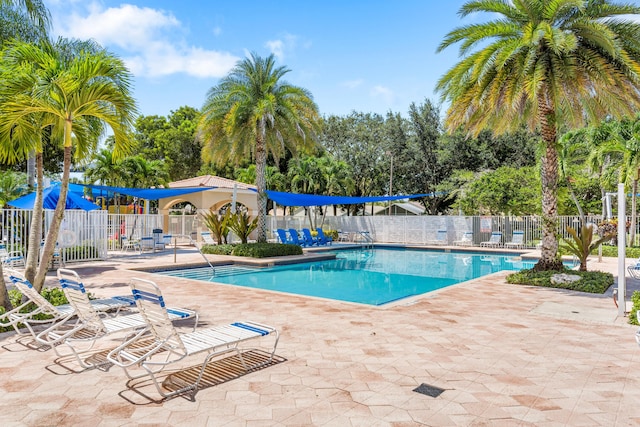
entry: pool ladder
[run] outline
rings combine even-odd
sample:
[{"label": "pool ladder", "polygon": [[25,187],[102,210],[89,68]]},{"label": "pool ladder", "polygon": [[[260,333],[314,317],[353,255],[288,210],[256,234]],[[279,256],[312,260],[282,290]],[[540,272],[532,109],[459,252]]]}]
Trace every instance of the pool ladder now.
[{"label": "pool ladder", "polygon": [[363,243],[363,248],[369,249],[373,249],[374,240],[373,239],[368,231],[358,231],[359,237],[360,235],[359,239],[362,239]]},{"label": "pool ladder", "polygon": [[174,263],[177,262],[177,242],[177,238],[184,238],[188,239],[190,244],[194,246],[198,252],[211,269],[211,274],[213,278],[216,274],[216,270],[207,258],[201,251],[201,250],[193,239],[190,235],[180,234],[175,234],[171,237],[175,239],[174,244]]}]

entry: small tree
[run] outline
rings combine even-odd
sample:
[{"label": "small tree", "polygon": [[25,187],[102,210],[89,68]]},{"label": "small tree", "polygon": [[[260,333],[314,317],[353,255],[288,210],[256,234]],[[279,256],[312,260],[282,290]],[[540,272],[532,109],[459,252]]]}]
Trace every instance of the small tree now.
[{"label": "small tree", "polygon": [[251,232],[257,228],[258,222],[258,217],[253,218],[253,221],[250,217],[246,212],[237,212],[228,216],[228,228],[232,231],[240,238],[242,243],[247,243],[248,237]]},{"label": "small tree", "polygon": [[615,234],[607,233],[595,241],[593,241],[594,225],[582,223],[580,235],[573,227],[567,227],[568,233],[572,236],[572,240],[562,239],[567,243],[561,246],[561,248],[576,256],[580,261],[580,271],[587,271],[587,260],[590,253],[599,247],[604,242],[610,240],[614,237]]},{"label": "small tree", "polygon": [[214,235],[216,239],[218,244],[227,243],[227,237],[229,230],[229,222],[230,212],[228,211],[223,215],[221,215],[217,212],[210,208],[209,212],[203,213],[204,212],[199,213],[201,218],[207,227],[210,231]]}]

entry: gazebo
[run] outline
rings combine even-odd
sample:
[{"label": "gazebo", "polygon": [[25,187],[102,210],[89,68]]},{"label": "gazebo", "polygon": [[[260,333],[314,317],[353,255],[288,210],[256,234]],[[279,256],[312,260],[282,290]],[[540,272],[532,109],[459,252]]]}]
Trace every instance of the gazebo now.
[{"label": "gazebo", "polygon": [[257,195],[255,187],[251,185],[221,177],[209,175],[204,175],[198,177],[190,178],[169,183],[168,187],[172,189],[191,188],[205,187],[209,188],[203,191],[184,194],[176,196],[158,199],[158,207],[159,213],[167,216],[171,207],[181,202],[188,202],[199,210],[219,209],[226,205],[234,202],[245,206],[251,216],[256,216],[258,212]]}]

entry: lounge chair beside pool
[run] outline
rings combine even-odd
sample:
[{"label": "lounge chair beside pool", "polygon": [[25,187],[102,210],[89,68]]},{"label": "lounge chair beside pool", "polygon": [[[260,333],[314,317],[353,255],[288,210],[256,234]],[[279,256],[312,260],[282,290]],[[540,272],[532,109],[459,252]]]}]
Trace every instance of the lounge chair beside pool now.
[{"label": "lounge chair beside pool", "polygon": [[507,248],[523,248],[524,246],[524,232],[520,230],[515,230],[517,231],[513,231],[512,238],[511,242],[507,242],[503,245]]},{"label": "lounge chair beside pool", "polygon": [[453,244],[457,246],[469,246],[473,245],[473,232],[471,231],[467,231],[462,235],[461,239],[454,241]]},{"label": "lounge chair beside pool", "polygon": [[320,244],[318,239],[313,237],[310,230],[307,228],[303,228],[305,229],[302,229],[303,234],[302,239],[304,246],[311,246]]},{"label": "lounge chair beside pool", "polygon": [[640,279],[640,260],[638,260],[635,264],[627,267],[627,270],[630,276],[635,279]]},{"label": "lounge chair beside pool", "polygon": [[[26,298],[26,302],[0,316],[0,320],[6,320],[14,329],[18,335],[24,335],[23,331],[19,329],[18,325],[21,324],[25,326],[34,339],[37,339],[37,333],[33,328],[38,325],[55,324],[69,320],[76,314],[75,308],[70,304],[54,306],[40,294],[26,278],[16,271],[8,271],[9,278],[19,292]],[[96,312],[100,312],[115,311],[115,315],[122,309],[135,307],[135,303],[131,297],[127,296],[120,296],[116,297],[90,300],[90,304]],[[33,311],[27,312],[21,311],[30,304],[34,304],[36,307]],[[46,319],[39,319],[39,314],[51,316]]]},{"label": "lounge chair beside pool", "polygon": [[4,257],[1,262],[2,262],[3,268],[10,268],[25,267],[25,259],[22,251],[12,251],[7,253]]},{"label": "lounge chair beside pool", "polygon": [[[120,315],[104,319],[96,310],[89,299],[85,288],[76,272],[68,269],[58,269],[57,275],[64,292],[77,317],[76,321],[72,323],[67,320],[55,324],[41,332],[37,335],[36,340],[42,344],[51,346],[59,357],[68,356],[59,352],[59,344],[66,344],[80,365],[85,368],[95,367],[105,362],[94,364],[83,359],[81,355],[91,350],[99,338],[116,333],[127,333],[124,339],[134,340],[142,336],[146,332],[147,324],[143,316],[139,313]],[[197,327],[198,315],[195,311],[182,308],[166,309],[169,321],[194,318]]]},{"label": "lounge chair beside pool", "polygon": [[280,242],[284,244],[295,244],[292,239],[287,236],[287,231],[283,229],[277,229],[276,231],[278,235]]},{"label": "lounge chair beside pool", "polygon": [[298,233],[296,229],[290,228],[289,231],[290,236],[291,240],[294,244],[302,246],[306,246],[306,242],[300,238]]},{"label": "lounge chair beside pool", "polygon": [[316,228],[317,233],[318,245],[331,245],[333,241],[333,238],[325,235],[323,229],[321,228]]},{"label": "lounge chair beside pool", "polygon": [[211,232],[201,232],[201,236],[203,240],[204,244],[211,245],[216,245],[217,243],[212,237]]},{"label": "lounge chair beside pool", "polygon": [[487,247],[497,247],[501,246],[502,233],[500,232],[492,232],[489,240],[487,241],[481,242],[480,246]]},{"label": "lounge chair beside pool", "polygon": [[436,239],[427,241],[427,244],[436,245],[445,245],[449,242],[447,242],[448,233],[447,235],[447,230],[438,230],[436,234]]},{"label": "lounge chair beside pool", "polygon": [[[178,333],[169,319],[162,294],[156,284],[150,281],[134,278],[130,284],[137,306],[146,322],[151,336],[150,340],[143,349],[133,340],[124,343],[108,353],[107,360],[123,368],[130,379],[140,378],[149,375],[160,395],[165,398],[188,392],[194,397],[207,366],[213,358],[232,352],[236,353],[243,367],[247,371],[271,363],[278,343],[279,335],[277,330],[273,327],[250,321],[236,322],[187,333]],[[183,384],[184,377],[180,379],[180,384],[173,384],[170,377],[160,383],[156,375],[169,365],[200,353],[206,354],[202,363],[199,374],[192,377],[193,383]],[[268,360],[249,366],[242,354],[239,344],[247,341],[261,338],[270,335],[275,336],[275,341]],[[134,376],[127,370],[134,366],[140,366],[147,372]],[[163,385],[178,388],[166,393],[163,389]]]}]

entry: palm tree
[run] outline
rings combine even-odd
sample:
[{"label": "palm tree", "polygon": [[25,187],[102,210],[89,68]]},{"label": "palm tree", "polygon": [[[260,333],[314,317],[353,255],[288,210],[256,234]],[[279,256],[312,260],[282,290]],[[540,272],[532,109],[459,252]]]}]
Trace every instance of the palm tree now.
[{"label": "palm tree", "polygon": [[[51,20],[50,14],[43,1],[39,0],[0,0],[0,7],[11,19],[8,20],[14,30],[16,30],[16,35],[26,35],[33,30],[27,28],[31,25],[24,25],[25,20],[21,17],[26,17],[29,22],[39,31],[46,33],[50,26]],[[7,28],[3,28],[3,33]]]},{"label": "palm tree", "polygon": [[[47,265],[53,253],[59,229],[64,213],[65,201],[68,189],[72,150],[74,146],[76,159],[83,159],[96,148],[98,137],[107,125],[113,130],[115,142],[114,156],[118,157],[130,150],[133,140],[129,135],[136,112],[135,102],[130,93],[130,74],[122,61],[104,50],[83,50],[65,49],[66,43],[59,43],[60,48],[47,44],[33,45],[17,41],[4,51],[3,61],[5,68],[1,77],[5,84],[0,95],[0,153],[4,154],[12,150],[6,147],[16,130],[29,129],[30,122],[37,121],[52,127],[54,134],[60,135],[64,151],[64,160],[60,196],[44,246],[40,263],[33,285],[41,290],[47,270]],[[19,151],[31,148],[24,146]]]},{"label": "palm tree", "polygon": [[[623,120],[619,122],[612,122],[606,123],[608,130],[609,138],[600,142],[594,149],[593,156],[600,158],[608,158],[610,162],[610,170],[618,172],[618,183],[631,183],[632,202],[631,207],[631,224],[636,224],[636,218],[638,184],[640,177],[640,120],[635,120]],[[635,227],[631,227],[628,245],[632,246],[635,239]],[[600,135],[603,129],[599,129]]]},{"label": "palm tree", "polygon": [[476,0],[465,3],[458,12],[462,17],[479,12],[492,13],[496,18],[483,23],[466,25],[451,31],[439,46],[438,52],[460,41],[460,52],[463,58],[440,79],[437,85],[444,101],[450,102],[446,122],[450,131],[462,126],[475,135],[484,129],[490,129],[499,134],[516,129],[524,123],[532,130],[540,128],[544,153],[541,160],[543,234],[541,259],[535,266],[535,270],[553,270],[563,268],[557,256],[558,242],[556,237],[558,170],[557,136],[560,128],[580,128],[588,122],[595,123],[610,115],[615,117],[632,116],[640,106],[640,24],[625,16],[640,13],[637,6],[616,4],[606,0]]},{"label": "palm tree", "polygon": [[256,169],[256,184],[258,195],[258,213],[257,242],[266,242],[266,211],[267,203],[265,170],[269,152],[275,160],[283,156],[285,147],[295,153],[299,147],[310,147],[320,129],[320,119],[317,107],[308,91],[285,82],[282,78],[290,71],[284,67],[276,67],[273,54],[264,59],[252,53],[251,56],[239,62],[230,73],[208,92],[199,125],[199,132],[204,144],[203,154],[206,161],[212,161],[221,165],[227,160],[237,161],[251,156],[255,159]]},{"label": "palm tree", "polygon": [[0,209],[4,207],[6,203],[23,195],[26,189],[26,180],[25,175],[10,171],[0,172]]}]

